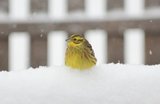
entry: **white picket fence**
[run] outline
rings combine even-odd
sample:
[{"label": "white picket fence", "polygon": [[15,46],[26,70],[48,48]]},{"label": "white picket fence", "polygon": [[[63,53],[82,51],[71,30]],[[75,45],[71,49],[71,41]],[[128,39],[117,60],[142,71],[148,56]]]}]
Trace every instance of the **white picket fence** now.
[{"label": "white picket fence", "polygon": [[[68,13],[67,8],[67,0],[48,0],[48,13],[42,12],[37,12],[30,14],[30,0],[9,0],[9,5],[10,11],[8,16],[5,12],[0,12],[0,21],[8,21],[12,22],[19,21],[46,21],[73,21],[80,20],[78,21],[94,20],[98,20],[102,19],[113,20],[131,18],[142,18],[146,16],[150,16],[151,13],[153,17],[159,17],[160,12],[153,12],[144,8],[144,0],[125,0],[124,4],[125,10],[117,9],[110,11],[106,11],[107,1],[105,0],[85,0],[85,12],[80,11],[75,11],[71,13]],[[27,69],[30,64],[30,38],[29,33],[25,32],[14,32],[9,34],[9,70],[20,70]],[[145,34],[144,30],[137,28],[130,28],[124,32],[124,63],[129,64],[145,64]],[[47,60],[48,66],[59,65],[64,65],[64,56],[66,45],[65,40],[67,37],[67,32],[63,31],[57,31],[53,29],[53,31],[48,33],[48,51]],[[97,64],[103,64],[107,62],[107,35],[107,31],[100,29],[89,30],[84,33],[86,37],[92,45],[96,55],[98,62]],[[42,34],[39,36],[43,38],[44,34],[43,33],[44,30],[42,28]],[[156,8],[152,11],[158,11],[158,8]],[[152,50],[150,50],[149,54],[152,55]],[[15,24],[15,28],[17,28]],[[4,31],[0,31],[1,33]]]}]

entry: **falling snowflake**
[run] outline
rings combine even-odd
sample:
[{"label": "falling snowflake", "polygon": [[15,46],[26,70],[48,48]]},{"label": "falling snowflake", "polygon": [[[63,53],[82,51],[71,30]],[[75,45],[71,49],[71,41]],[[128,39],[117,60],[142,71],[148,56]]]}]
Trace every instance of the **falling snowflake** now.
[{"label": "falling snowflake", "polygon": [[148,22],[152,23],[154,21],[151,20]]},{"label": "falling snowflake", "polygon": [[41,39],[43,36],[43,34],[40,34]]},{"label": "falling snowflake", "polygon": [[150,49],[149,53],[151,56],[153,54],[151,50]]},{"label": "falling snowflake", "polygon": [[1,34],[4,34],[4,32],[1,32]]},{"label": "falling snowflake", "polygon": [[44,32],[44,29],[39,30],[42,32]]}]

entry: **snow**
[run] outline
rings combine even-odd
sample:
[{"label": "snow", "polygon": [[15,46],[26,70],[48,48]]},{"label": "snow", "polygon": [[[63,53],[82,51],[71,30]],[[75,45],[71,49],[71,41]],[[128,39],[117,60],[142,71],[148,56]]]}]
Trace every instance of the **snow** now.
[{"label": "snow", "polygon": [[95,67],[90,70],[82,71],[77,70],[73,70],[64,66],[42,67],[35,69],[30,68],[29,70],[20,71],[0,72],[0,103],[3,104],[160,104],[159,96],[160,98],[160,65],[149,66],[137,65],[108,64],[100,65]]},{"label": "snow", "polygon": [[[25,44],[27,40],[22,37],[12,37],[13,39],[10,39],[10,48],[12,42],[15,43],[9,55],[10,59],[10,72],[0,72],[0,104],[160,104],[160,99],[159,101],[160,93],[160,65],[151,66],[137,65],[110,64],[97,66],[91,70],[84,71],[72,70],[66,67],[62,66],[51,66],[54,65],[61,65],[64,61],[62,55],[64,51],[51,52],[54,51],[49,49],[49,58],[48,62],[50,67],[42,67],[35,69],[31,68],[27,70],[19,70],[21,69],[25,69],[28,63],[27,61],[26,63],[22,60],[30,60],[23,57],[28,56],[23,54],[28,54],[28,50],[23,49],[21,42]],[[48,15],[41,13],[35,13],[31,16],[29,12],[29,4],[28,0],[10,0],[10,11],[9,15],[0,10],[0,20],[2,24],[6,22],[10,23],[18,21],[19,22],[29,19],[31,20],[27,22],[49,22],[54,20],[56,22],[84,21],[102,21],[102,19],[113,20],[145,19],[152,18],[156,19],[160,17],[159,12],[159,8],[151,8],[147,10],[144,10],[144,0],[125,0],[125,11],[117,10],[110,12],[106,11],[106,0],[86,0],[86,9],[84,13],[81,11],[77,11],[73,13],[67,14],[67,9],[66,0],[49,0],[49,6]],[[95,49],[95,54],[97,54],[97,59],[101,61],[100,63],[104,62],[100,52],[101,48],[96,45],[98,40],[94,41],[89,39],[93,45]],[[15,47],[18,42],[20,42],[22,48],[16,49]],[[53,35],[54,38],[59,39],[61,43],[64,43],[62,38]],[[129,55],[137,59],[137,57],[141,59],[143,55],[135,56]],[[53,60],[51,56],[57,56],[59,60]],[[134,59],[129,61],[125,63],[135,63]],[[50,47],[55,47],[53,43],[49,43]],[[153,55],[152,50],[150,50],[148,54]],[[19,54],[20,49],[25,53]],[[36,17],[40,17],[38,19],[34,20]],[[97,40],[98,39],[103,38],[98,36]],[[97,33],[96,29],[93,33]],[[18,54],[14,56],[10,54]],[[62,48],[57,49],[62,51]],[[17,55],[22,56],[22,57],[17,57]],[[148,21],[152,23],[152,20]],[[52,42],[52,39],[48,41]],[[62,46],[65,44],[59,44]],[[44,36],[41,34],[42,38]],[[98,34],[102,32],[100,31]],[[103,35],[103,33],[99,35]],[[142,43],[140,46],[144,44]]]}]

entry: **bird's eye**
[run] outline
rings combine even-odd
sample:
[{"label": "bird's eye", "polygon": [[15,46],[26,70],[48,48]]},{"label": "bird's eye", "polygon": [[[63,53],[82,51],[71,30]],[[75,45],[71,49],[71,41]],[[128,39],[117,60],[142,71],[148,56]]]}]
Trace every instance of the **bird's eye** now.
[{"label": "bird's eye", "polygon": [[76,41],[76,38],[72,39],[75,41]]}]

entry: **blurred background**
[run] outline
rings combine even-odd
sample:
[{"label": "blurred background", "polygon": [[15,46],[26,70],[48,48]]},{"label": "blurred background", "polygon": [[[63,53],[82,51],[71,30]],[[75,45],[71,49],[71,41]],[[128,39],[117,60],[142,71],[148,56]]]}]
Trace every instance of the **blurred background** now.
[{"label": "blurred background", "polygon": [[0,0],[0,70],[24,70],[30,67],[49,66],[60,65],[64,65],[64,59],[66,44],[65,40],[69,35],[74,33],[79,34],[83,34],[89,41],[91,43],[98,61],[97,65],[108,63],[140,64],[153,65],[160,63],[160,0]]}]

